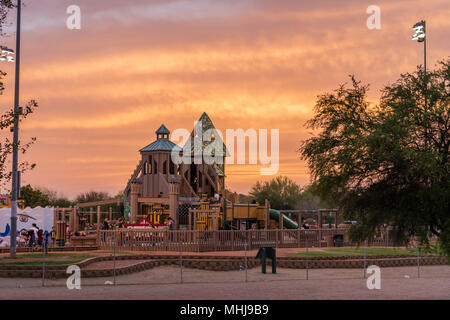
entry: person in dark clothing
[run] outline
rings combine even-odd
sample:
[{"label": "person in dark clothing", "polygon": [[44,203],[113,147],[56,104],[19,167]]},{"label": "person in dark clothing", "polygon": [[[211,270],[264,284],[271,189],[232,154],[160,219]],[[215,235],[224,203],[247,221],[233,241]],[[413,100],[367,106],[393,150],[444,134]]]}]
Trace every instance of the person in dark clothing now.
[{"label": "person in dark clothing", "polygon": [[31,247],[34,245],[35,241],[35,237],[34,230],[30,230],[26,232],[28,233],[27,234],[28,246]]},{"label": "person in dark clothing", "polygon": [[170,217],[168,218],[169,222],[169,230],[174,230],[175,228],[175,221]]},{"label": "person in dark clothing", "polygon": [[40,228],[37,232],[37,244],[38,246],[42,246],[43,240],[43,230],[41,229]]},{"label": "person in dark clothing", "polygon": [[47,231],[45,231],[43,235],[44,236],[43,241],[43,243],[44,247],[48,247],[49,239],[50,241],[50,233]]},{"label": "person in dark clothing", "polygon": [[[169,226],[168,227],[169,231],[175,230],[175,222],[170,216],[168,219]],[[171,232],[170,235],[170,241],[173,241],[173,232]]]},{"label": "person in dark clothing", "polygon": [[104,220],[103,225],[103,230],[109,230],[109,225],[107,221],[108,220]]},{"label": "person in dark clothing", "polygon": [[32,226],[29,231],[30,239],[29,246],[32,247],[36,244],[36,241],[38,234],[37,235],[38,230],[37,226],[34,222],[32,225]]}]

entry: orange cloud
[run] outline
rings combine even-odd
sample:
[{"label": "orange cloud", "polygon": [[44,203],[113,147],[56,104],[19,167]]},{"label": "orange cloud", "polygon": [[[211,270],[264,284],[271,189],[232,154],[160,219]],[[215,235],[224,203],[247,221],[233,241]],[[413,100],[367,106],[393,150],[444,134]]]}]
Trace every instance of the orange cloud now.
[{"label": "orange cloud", "polygon": [[[287,175],[303,185],[310,181],[306,164],[299,160],[297,152],[300,142],[310,134],[303,125],[312,115],[316,95],[335,89],[351,73],[371,86],[370,99],[375,102],[383,85],[396,80],[400,73],[411,71],[422,62],[422,47],[411,40],[411,26],[423,17],[429,21],[429,67],[448,55],[450,47],[448,32],[450,7],[446,1],[381,1],[382,29],[374,31],[366,29],[366,8],[373,2],[357,0],[342,1],[322,0],[308,2],[293,0],[276,1],[260,0],[205,1],[147,0],[123,1],[115,0],[77,1],[82,9],[82,30],[70,31],[65,28],[65,8],[74,1],[31,0],[23,12],[24,19],[21,100],[36,98],[40,104],[39,110],[21,125],[21,138],[37,136],[38,142],[23,159],[37,161],[37,168],[23,176],[24,182],[54,188],[72,197],[80,192],[92,189],[104,190],[113,194],[122,189],[139,160],[138,150],[155,139],[154,132],[162,122],[170,129],[183,128],[190,130],[203,111],[208,113],[218,129],[280,129],[280,174]],[[233,165],[227,167],[227,185],[234,190],[246,193],[257,180],[266,180],[272,177],[260,176],[260,165]],[[6,83],[7,90],[0,100],[5,109],[12,103],[12,65],[3,68],[9,73]],[[5,40],[11,48],[14,44],[12,37]]]}]

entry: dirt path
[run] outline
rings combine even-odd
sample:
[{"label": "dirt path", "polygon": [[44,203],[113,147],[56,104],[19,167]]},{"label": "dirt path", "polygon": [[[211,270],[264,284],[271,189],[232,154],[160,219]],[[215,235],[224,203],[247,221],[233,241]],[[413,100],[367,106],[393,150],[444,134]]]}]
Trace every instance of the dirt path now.
[{"label": "dirt path", "polygon": [[309,280],[306,280],[306,270],[300,270],[279,268],[277,274],[261,274],[259,267],[248,270],[248,282],[245,282],[245,271],[216,272],[191,269],[183,269],[183,284],[180,283],[180,269],[174,265],[146,270],[138,273],[116,277],[117,286],[105,285],[105,281],[113,281],[112,277],[104,278],[90,278],[82,279],[82,290],[67,290],[66,279],[46,280],[46,288],[41,288],[41,279],[0,279],[0,287],[7,289],[0,291],[0,299],[169,299],[193,299],[197,300],[210,299],[238,300],[253,299],[392,299],[450,299],[450,266],[424,266],[421,270],[421,278],[417,279],[417,267],[382,268],[381,273],[381,290],[368,290],[362,269],[319,269],[309,270]]}]

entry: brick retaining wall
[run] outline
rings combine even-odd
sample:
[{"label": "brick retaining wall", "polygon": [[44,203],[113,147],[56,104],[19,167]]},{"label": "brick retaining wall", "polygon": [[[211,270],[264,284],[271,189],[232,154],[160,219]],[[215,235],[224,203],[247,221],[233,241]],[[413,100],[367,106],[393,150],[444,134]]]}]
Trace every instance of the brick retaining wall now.
[{"label": "brick retaining wall", "polygon": [[[197,269],[215,271],[227,271],[238,270],[244,266],[244,257],[193,256],[183,256],[183,267]],[[125,256],[117,256],[115,260],[144,260],[128,266],[116,268],[116,275],[121,275],[134,273],[160,266],[174,265],[179,266],[179,256],[175,255],[129,255]],[[362,257],[313,257],[308,260],[308,268],[314,269],[321,268],[363,268],[364,262]],[[376,265],[380,267],[413,266],[417,265],[417,258],[412,256],[369,256],[366,261],[366,265]],[[42,277],[42,266],[0,266],[0,277],[21,278],[38,278]],[[96,262],[113,260],[113,256],[105,256],[101,257],[90,258],[76,264],[81,268],[82,277],[106,277],[113,276],[113,268],[93,270],[83,270],[84,267]],[[281,257],[276,259],[278,268],[289,268],[304,269],[306,264],[306,258],[301,258]],[[65,278],[68,276],[66,272],[67,265],[60,265],[58,266],[46,266],[45,278]],[[448,264],[447,258],[436,256],[425,256],[420,258],[420,265],[444,265]],[[248,268],[252,268],[260,266],[260,260],[255,258],[247,258],[247,264]]]}]

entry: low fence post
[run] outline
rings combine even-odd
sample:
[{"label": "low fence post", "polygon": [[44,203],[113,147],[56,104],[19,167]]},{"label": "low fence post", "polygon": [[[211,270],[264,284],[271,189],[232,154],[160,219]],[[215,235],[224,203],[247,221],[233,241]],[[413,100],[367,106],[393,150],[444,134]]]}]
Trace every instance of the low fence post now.
[{"label": "low fence post", "polygon": [[275,230],[276,234],[276,248],[278,248],[278,241],[279,235],[278,234],[279,230],[277,229]]},{"label": "low fence post", "polygon": [[308,271],[308,239],[306,235],[306,259],[305,263],[306,271],[306,280],[310,279],[309,278]]},{"label": "low fence post", "polygon": [[116,231],[112,231],[114,232],[113,235],[113,274],[114,280],[113,282],[115,286],[116,284]]},{"label": "low fence post", "polygon": [[234,250],[234,240],[235,242],[234,237],[234,230],[231,230],[231,247],[233,252]]},{"label": "low fence post", "polygon": [[418,242],[417,245],[417,260],[418,274],[418,278],[420,278],[420,248]]},{"label": "low fence post", "polygon": [[182,247],[181,240],[180,242],[178,238],[179,243],[180,253],[180,283],[183,283],[183,277],[182,262]]},{"label": "low fence post", "polygon": [[367,240],[365,240],[364,243],[364,267],[363,265],[364,271],[364,280],[366,277],[366,258],[367,244]]},{"label": "low fence post", "polygon": [[213,238],[214,246],[213,244],[214,250],[214,251],[218,251],[217,250],[218,234],[217,232],[213,231]]},{"label": "low fence post", "polygon": [[244,264],[245,272],[245,282],[249,281],[248,280],[247,275],[247,242],[245,239],[244,244],[244,262],[245,266]]},{"label": "low fence post", "polygon": [[43,243],[43,264],[42,281],[42,287],[45,287],[45,263],[46,249],[45,240]]}]

